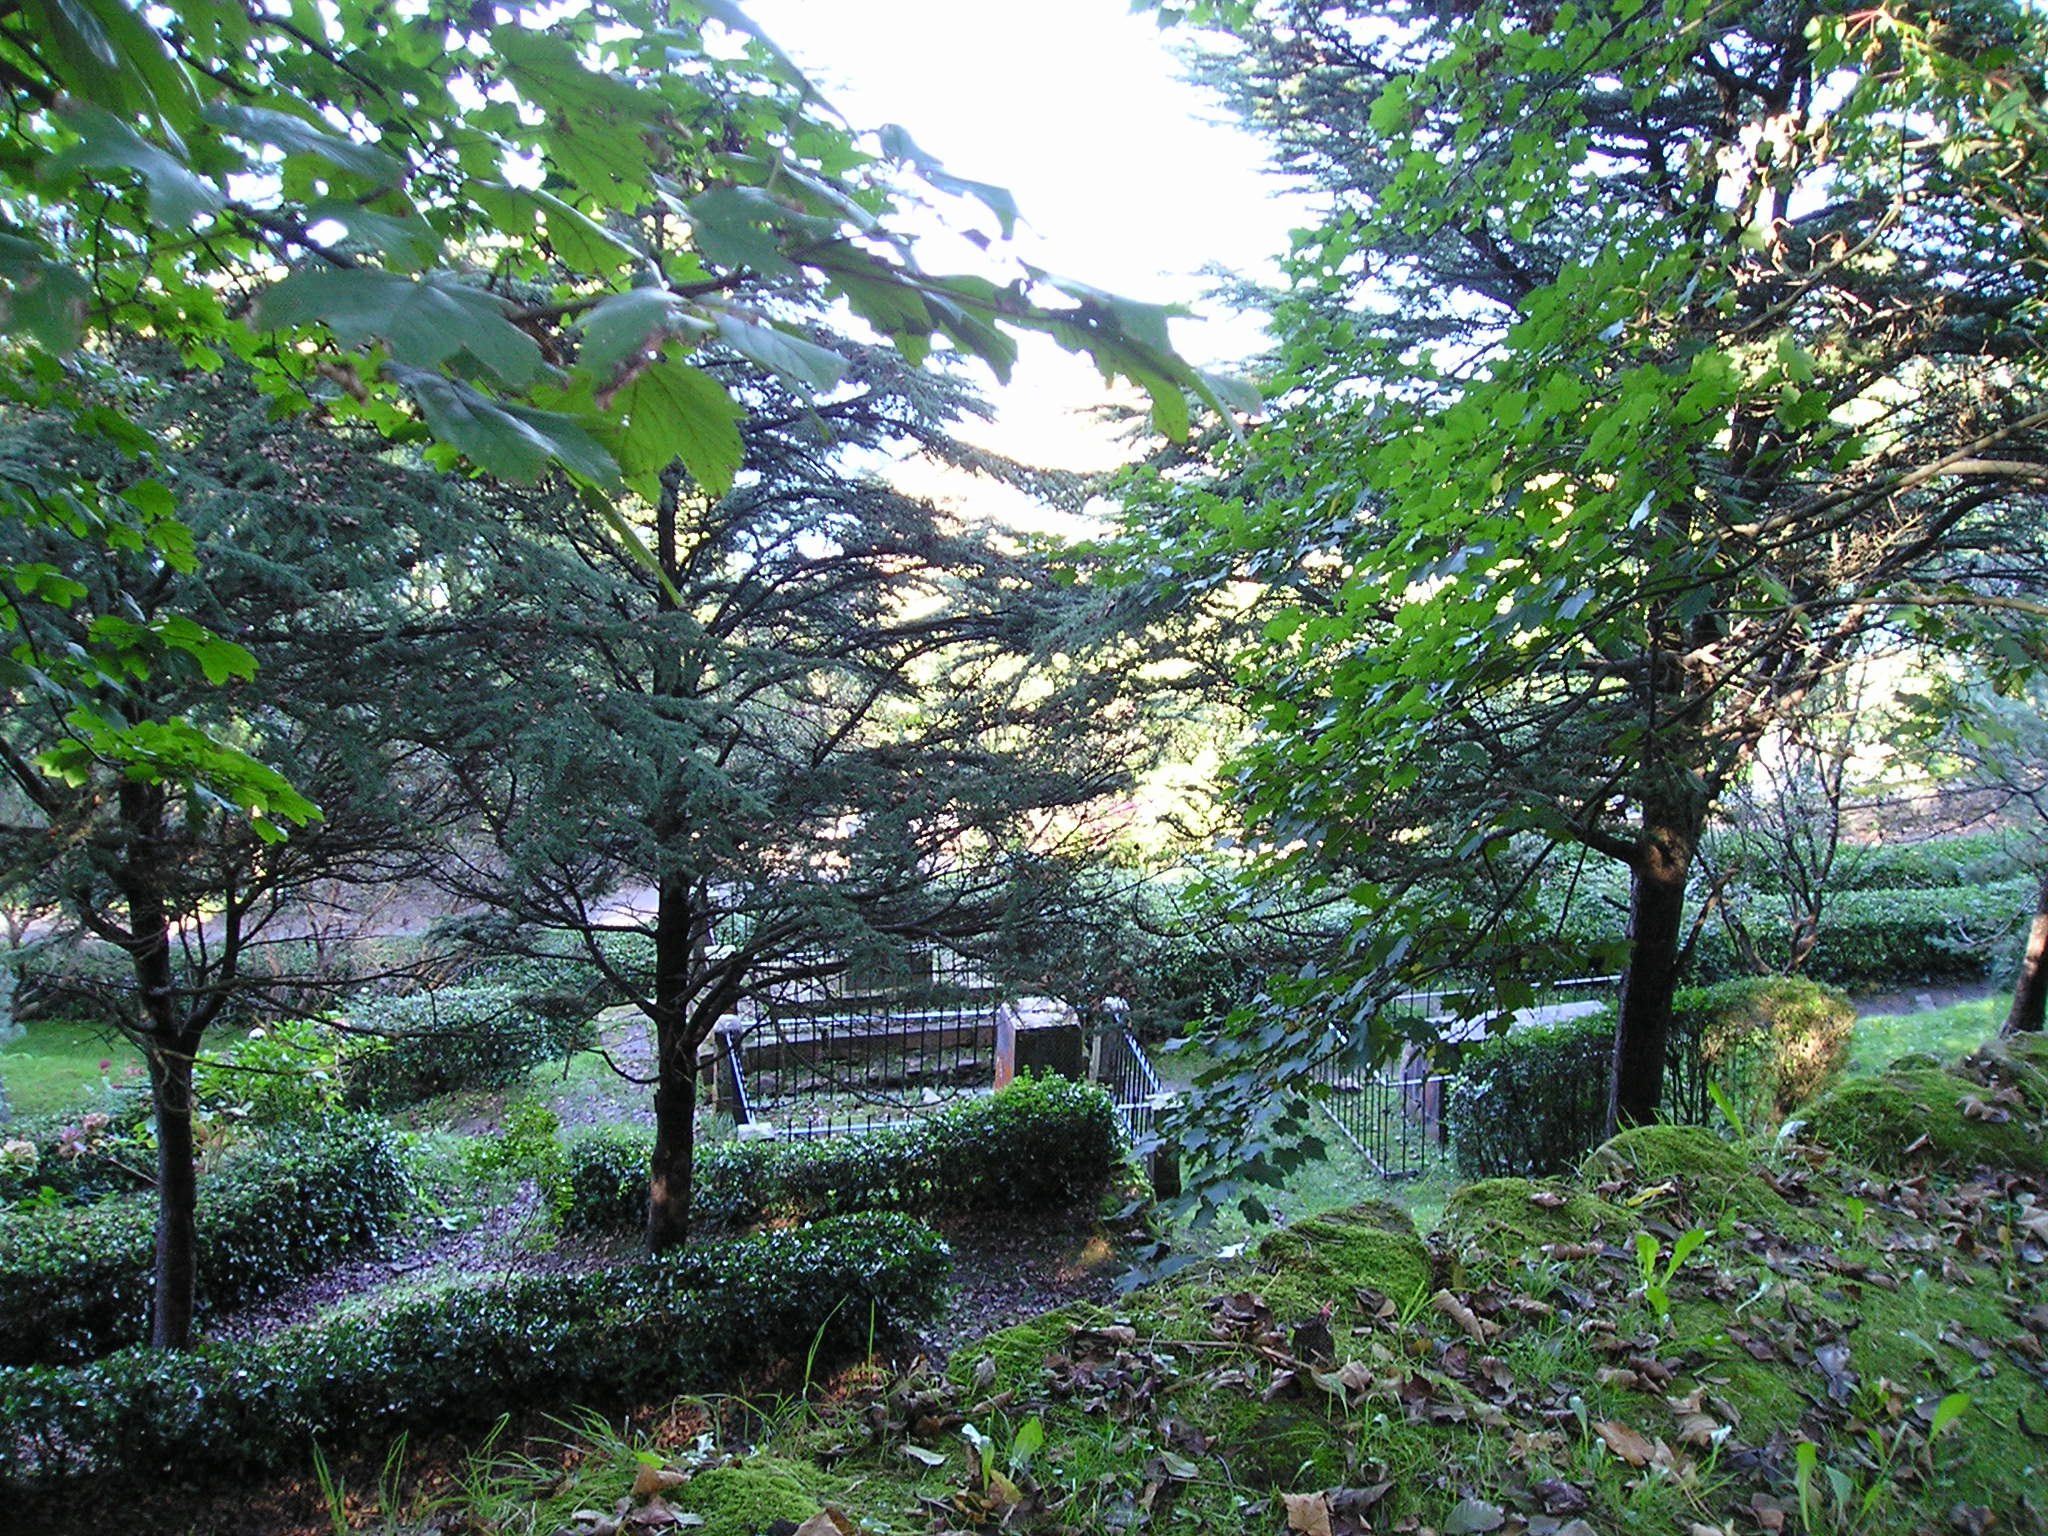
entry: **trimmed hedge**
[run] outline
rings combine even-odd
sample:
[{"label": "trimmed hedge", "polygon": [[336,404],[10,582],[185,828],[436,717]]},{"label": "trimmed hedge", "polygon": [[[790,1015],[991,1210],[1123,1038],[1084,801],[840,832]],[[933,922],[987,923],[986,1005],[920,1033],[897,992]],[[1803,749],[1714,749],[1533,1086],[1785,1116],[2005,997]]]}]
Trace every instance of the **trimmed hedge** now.
[{"label": "trimmed hedge", "polygon": [[586,1276],[529,1276],[498,1284],[447,1288],[401,1301],[378,1314],[290,1328],[264,1341],[207,1345],[181,1354],[133,1348],[81,1368],[0,1368],[0,1480],[21,1483],[81,1475],[242,1472],[304,1462],[312,1441],[362,1444],[411,1428],[455,1429],[527,1410],[626,1406],[719,1386],[791,1359],[824,1368],[865,1353],[879,1329],[937,1312],[950,1270],[950,1253],[937,1235],[902,1215],[875,1214],[777,1230]]},{"label": "trimmed hedge", "polygon": [[[1121,1162],[1123,1149],[1111,1099],[1100,1087],[1054,1077],[1021,1078],[988,1098],[964,1100],[907,1127],[864,1135],[807,1140],[735,1140],[697,1149],[692,1212],[705,1221],[731,1227],[857,1211],[894,1210],[920,1215],[983,1209],[1040,1209],[1062,1205],[1100,1189]],[[613,1130],[577,1140],[568,1150],[569,1197],[565,1224],[576,1228],[631,1227],[644,1219],[651,1131]]]},{"label": "trimmed hedge", "polygon": [[578,1003],[560,994],[534,994],[506,985],[445,988],[404,997],[372,999],[355,1005],[348,1022],[354,1030],[372,1032],[353,1036],[340,1054],[346,1099],[370,1109],[406,1104],[451,1091],[505,1086],[542,1061],[567,1055],[588,1040],[595,1002]]},{"label": "trimmed hedge", "polygon": [[[1894,889],[1841,889],[1826,897],[1821,935],[1803,970],[1812,979],[1854,991],[1896,990],[1927,984],[1966,984],[1989,979],[2033,907],[2039,883],[2029,876],[1967,884]],[[1565,973],[1615,969],[1626,954],[1627,892],[1616,866],[1589,872],[1569,910],[1557,919],[1552,948],[1562,954]],[[1689,981],[1704,985],[1753,974],[1719,920],[1705,926],[1693,951]],[[1784,963],[1786,942],[1778,895],[1755,893],[1747,897],[1749,925],[1768,964]]]},{"label": "trimmed hedge", "polygon": [[[2018,846],[2023,841],[2001,832],[1979,832],[1913,842],[1875,845],[1843,844],[1838,851],[1830,887],[1837,892],[1951,888],[2011,879],[2027,873]],[[1742,883],[1759,892],[1777,894],[1784,888],[1770,841],[1722,832],[1714,837],[1714,850],[1719,862],[1742,861]]]},{"label": "trimmed hedge", "polygon": [[[1709,1081],[1721,1086],[1746,1121],[1779,1117],[1823,1089],[1844,1067],[1854,1010],[1840,993],[1802,978],[1748,978],[1677,992],[1666,1054],[1663,1114],[1680,1123],[1709,1123],[1718,1116],[1707,1090]],[[1551,1175],[1571,1169],[1603,1139],[1615,1020],[1611,1010],[1554,1025],[1521,1027],[1469,1049],[1448,1097],[1446,1115],[1459,1172],[1468,1179]]]},{"label": "trimmed hedge", "polygon": [[[198,1316],[239,1305],[323,1267],[344,1250],[383,1232],[410,1197],[410,1185],[391,1134],[373,1120],[350,1118],[267,1138],[200,1179],[198,1213]],[[0,1216],[0,1364],[21,1365],[88,1359],[146,1338],[154,1253],[155,1195],[148,1191],[108,1197],[86,1208]]]}]

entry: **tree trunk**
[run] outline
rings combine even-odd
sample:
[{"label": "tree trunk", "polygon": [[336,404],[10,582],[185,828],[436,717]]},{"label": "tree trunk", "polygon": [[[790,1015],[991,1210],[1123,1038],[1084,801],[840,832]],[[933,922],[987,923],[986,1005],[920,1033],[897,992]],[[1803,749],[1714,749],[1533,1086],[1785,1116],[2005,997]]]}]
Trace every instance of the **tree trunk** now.
[{"label": "tree trunk", "polygon": [[649,1250],[657,1253],[681,1246],[688,1238],[693,1181],[694,1123],[697,1095],[697,1041],[690,1027],[690,981],[695,955],[695,913],[688,882],[671,874],[659,883],[655,938],[655,1004],[657,1079],[654,1097],[656,1132],[651,1161],[646,1239]]},{"label": "tree trunk", "polygon": [[182,1350],[191,1344],[196,1293],[196,1181],[192,1090],[194,1051],[192,1043],[152,1039],[145,1050],[151,1084],[157,1142],[158,1213],[153,1278],[153,1307],[150,1340],[153,1347]]},{"label": "tree trunk", "polygon": [[153,1283],[152,1346],[179,1350],[191,1345],[196,1289],[196,1174],[193,1133],[192,1070],[201,1034],[182,1014],[172,961],[169,913],[163,889],[165,791],[160,785],[124,784],[120,790],[120,819],[127,843],[116,880],[128,912],[125,940],[135,980],[140,1024],[132,1030],[144,1053],[150,1075],[157,1142],[158,1211]]},{"label": "tree trunk", "polygon": [[2048,1010],[2048,877],[2044,877],[2040,885],[2026,949],[2016,981],[2013,1001],[2001,1030],[2002,1035],[2043,1032],[2044,1010]]},{"label": "tree trunk", "polygon": [[1665,1059],[1684,930],[1684,902],[1687,878],[1699,834],[1694,819],[1674,807],[1646,807],[1642,852],[1632,872],[1630,954],[1621,987],[1606,1132],[1654,1122],[1662,1096]]}]

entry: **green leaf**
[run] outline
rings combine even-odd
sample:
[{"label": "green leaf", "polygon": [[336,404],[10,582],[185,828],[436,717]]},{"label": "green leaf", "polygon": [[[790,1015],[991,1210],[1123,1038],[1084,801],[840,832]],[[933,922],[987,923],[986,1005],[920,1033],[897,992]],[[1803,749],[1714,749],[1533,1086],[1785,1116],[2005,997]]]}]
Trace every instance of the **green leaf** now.
[{"label": "green leaf", "polygon": [[80,140],[46,160],[37,174],[46,183],[61,183],[84,171],[126,170],[138,174],[144,185],[149,216],[158,226],[177,232],[189,231],[199,219],[219,212],[226,202],[217,188],[196,173],[182,157],[141,138],[134,130],[103,108],[71,104],[62,115]]},{"label": "green leaf", "polygon": [[312,154],[345,171],[381,187],[396,184],[405,172],[402,161],[378,147],[334,133],[320,125],[282,111],[222,101],[204,109],[204,121],[227,134],[280,149],[286,156]]},{"label": "green leaf", "polygon": [[715,20],[732,30],[752,38],[763,47],[781,76],[797,86],[803,98],[822,103],[823,99],[798,67],[750,17],[732,0],[686,0],[687,6],[701,15]]},{"label": "green leaf", "polygon": [[814,390],[829,390],[845,376],[847,361],[831,350],[769,325],[748,322],[728,312],[717,315],[718,336],[722,343],[746,358],[792,381]]},{"label": "green leaf", "polygon": [[575,327],[581,338],[579,363],[599,380],[608,380],[622,365],[643,361],[661,342],[681,307],[680,297],[660,287],[637,287],[607,296],[579,319]]},{"label": "green leaf", "polygon": [[1933,1414],[1927,1437],[1931,1440],[1956,1421],[1971,1407],[1972,1399],[1967,1393],[1955,1392],[1943,1397],[1937,1405]]},{"label": "green leaf", "polygon": [[302,268],[260,293],[249,322],[260,329],[294,329],[317,321],[326,325],[347,346],[361,346],[380,339],[399,363],[415,367],[434,367],[463,351],[515,388],[531,383],[539,371],[542,357],[537,343],[508,319],[505,301],[434,272],[419,280],[376,268]]},{"label": "green leaf", "polygon": [[598,485],[611,485],[618,479],[618,465],[583,425],[572,417],[498,402],[467,384],[435,372],[392,364],[386,370],[416,403],[435,438],[462,452],[486,472],[521,484],[538,480],[552,462]]},{"label": "green leaf", "polygon": [[715,379],[701,370],[669,359],[646,366],[610,402],[622,419],[613,439],[620,469],[628,477],[658,470],[679,459],[700,487],[715,498],[729,491],[745,454],[738,424],[745,411]]},{"label": "green leaf", "polygon": [[1013,1438],[1008,1453],[1008,1464],[1013,1474],[1025,1470],[1034,1456],[1043,1448],[1046,1438],[1042,1421],[1036,1414],[1020,1425]]},{"label": "green leaf", "polygon": [[921,149],[902,126],[885,123],[878,135],[883,155],[910,165],[932,186],[942,191],[979,200],[996,215],[1003,239],[1012,238],[1019,210],[1013,196],[1006,188],[956,176],[946,172],[938,160]]},{"label": "green leaf", "polygon": [[402,267],[411,271],[432,261],[441,246],[441,236],[423,220],[411,215],[401,216],[373,210],[349,200],[323,200],[307,206],[306,223],[310,227],[329,221],[340,224],[346,231],[346,239],[335,243],[339,250],[375,251],[392,258]]},{"label": "green leaf", "polygon": [[797,270],[784,256],[776,229],[798,217],[763,190],[750,187],[725,186],[712,189],[690,200],[687,207],[698,250],[711,262],[724,268],[746,268],[765,278],[792,278]]},{"label": "green leaf", "polygon": [[7,284],[0,292],[0,331],[32,338],[50,353],[63,354],[75,349],[82,339],[92,289],[84,276],[71,266],[51,259],[37,242],[0,233],[0,282]]}]

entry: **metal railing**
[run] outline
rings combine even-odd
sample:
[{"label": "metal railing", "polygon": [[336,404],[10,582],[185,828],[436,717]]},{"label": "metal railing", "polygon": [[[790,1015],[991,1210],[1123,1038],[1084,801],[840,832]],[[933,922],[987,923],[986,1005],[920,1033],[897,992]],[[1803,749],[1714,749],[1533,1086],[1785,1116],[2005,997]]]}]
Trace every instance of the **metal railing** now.
[{"label": "metal railing", "polygon": [[1393,1179],[1415,1177],[1426,1171],[1442,1154],[1445,1136],[1443,1112],[1449,1076],[1425,1071],[1406,1076],[1375,1071],[1351,1071],[1339,1059],[1330,1059],[1312,1071],[1315,1101],[1343,1139],[1378,1177]]},{"label": "metal railing", "polygon": [[1090,1047],[1090,1077],[1110,1093],[1116,1112],[1133,1147],[1146,1147],[1156,1130],[1159,1114],[1168,1097],[1141,1045],[1127,1028],[1111,1023],[1095,1030]]},{"label": "metal railing", "polygon": [[739,1124],[769,1124],[781,1135],[812,1136],[872,1130],[907,1124],[943,1104],[990,1088],[994,1077],[996,1017],[1002,998],[966,960],[938,951],[918,955],[911,977],[888,986],[851,987],[843,975],[767,998],[740,1024],[720,1031],[730,1107]]},{"label": "metal railing", "polygon": [[[1454,1074],[1435,1070],[1428,1055],[1413,1051],[1397,1066],[1372,1069],[1360,1066],[1355,1041],[1333,1050],[1311,1073],[1313,1099],[1344,1140],[1377,1176],[1396,1179],[1419,1176],[1445,1155],[1447,1148],[1446,1104]],[[1611,1000],[1619,976],[1592,976],[1538,983],[1533,1003],[1508,1015],[1508,1026],[1551,1023],[1578,1016]],[[1484,1037],[1502,1015],[1461,1018],[1461,1004],[1476,995],[1470,990],[1450,988],[1400,995],[1389,1002],[1386,1012],[1436,1021],[1440,1037],[1454,1044]]]}]

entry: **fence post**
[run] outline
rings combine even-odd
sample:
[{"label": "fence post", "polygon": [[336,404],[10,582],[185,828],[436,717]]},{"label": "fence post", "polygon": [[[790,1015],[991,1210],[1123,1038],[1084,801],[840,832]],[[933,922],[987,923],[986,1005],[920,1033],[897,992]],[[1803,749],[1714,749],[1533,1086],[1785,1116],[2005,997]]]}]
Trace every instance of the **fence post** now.
[{"label": "fence post", "polygon": [[727,1046],[739,1046],[745,1031],[745,1025],[735,1017],[719,1021],[713,1033],[713,1108],[738,1118],[739,1090],[733,1071],[733,1063],[737,1052]]},{"label": "fence post", "polygon": [[1077,1081],[1086,1079],[1086,1050],[1082,1027],[1071,1014],[1063,1011],[1044,1017],[1027,1017],[1015,1003],[1006,1002],[997,1011],[995,1086],[1001,1089],[1023,1071],[1048,1072]]}]

